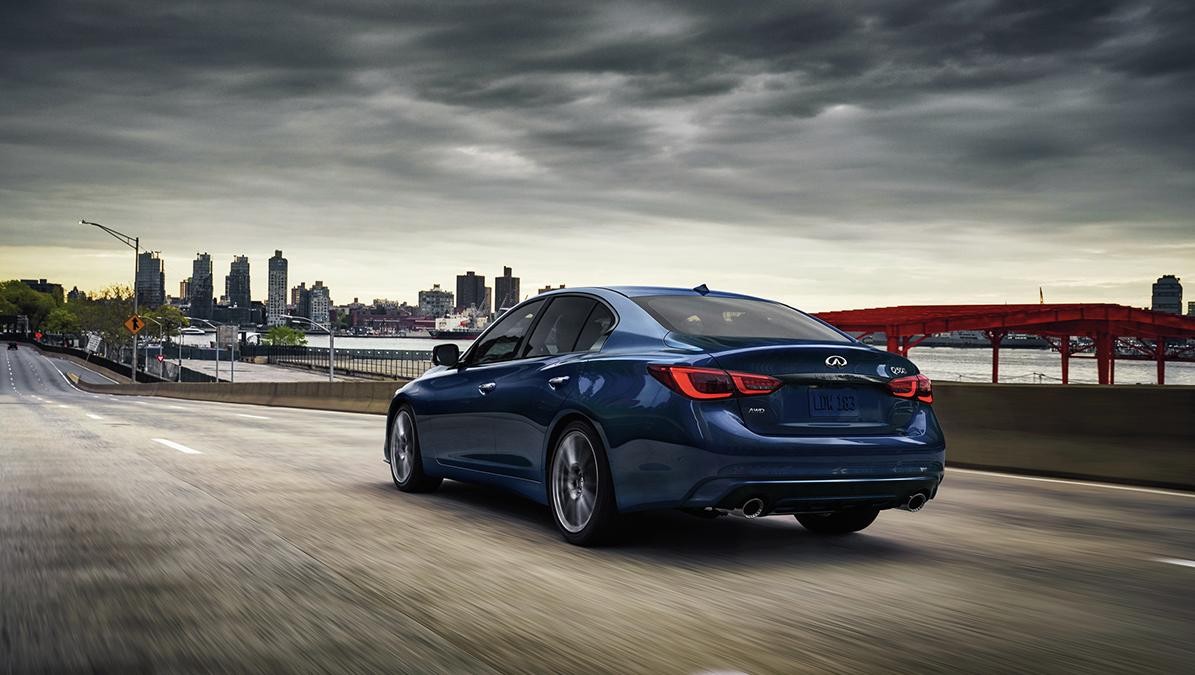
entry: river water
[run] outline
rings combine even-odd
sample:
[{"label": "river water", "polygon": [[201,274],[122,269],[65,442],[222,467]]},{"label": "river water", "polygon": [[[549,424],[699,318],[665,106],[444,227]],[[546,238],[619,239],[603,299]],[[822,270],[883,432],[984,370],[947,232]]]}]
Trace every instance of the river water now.
[{"label": "river water", "polygon": [[[991,351],[987,349],[940,347],[921,347],[910,350],[910,357],[927,376],[939,381],[991,382]],[[1061,383],[1060,358],[1056,352],[1036,349],[1005,349],[1000,351],[1000,382],[1005,383]],[[446,341],[427,338],[374,338],[342,337],[336,340],[337,348],[429,351],[436,345]],[[1152,361],[1117,360],[1115,367],[1116,384],[1154,384],[1156,376],[1156,364]],[[1166,384],[1195,385],[1195,362],[1166,363]],[[1075,383],[1097,383],[1095,359],[1072,357],[1070,368],[1070,382]],[[213,333],[205,336],[184,336],[184,343],[207,346],[214,338]],[[327,335],[308,335],[308,346],[327,347]],[[471,341],[454,341],[464,350]]]}]

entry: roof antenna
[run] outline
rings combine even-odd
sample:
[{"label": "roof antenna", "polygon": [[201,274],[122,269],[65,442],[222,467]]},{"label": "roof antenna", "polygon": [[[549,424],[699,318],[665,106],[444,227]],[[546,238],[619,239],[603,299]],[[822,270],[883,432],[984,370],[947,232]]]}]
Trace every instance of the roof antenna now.
[{"label": "roof antenna", "polygon": [[711,291],[704,283],[692,289],[694,291],[704,296],[707,295]]}]

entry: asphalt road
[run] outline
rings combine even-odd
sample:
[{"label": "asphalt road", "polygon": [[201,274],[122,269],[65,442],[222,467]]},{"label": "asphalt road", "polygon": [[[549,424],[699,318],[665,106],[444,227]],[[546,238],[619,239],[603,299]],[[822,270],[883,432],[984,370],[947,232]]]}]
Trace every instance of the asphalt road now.
[{"label": "asphalt road", "polygon": [[937,500],[920,513],[887,512],[864,534],[827,540],[807,533],[791,518],[701,520],[677,512],[630,517],[622,546],[597,550],[572,548],[560,540],[543,508],[490,490],[450,482],[436,495],[402,495],[393,489],[380,453],[384,420],[375,416],[81,393],[57,370],[77,367],[22,349],[0,355],[0,672],[292,671],[533,672],[1192,672],[1195,666],[1195,516],[1195,495],[951,471]]}]

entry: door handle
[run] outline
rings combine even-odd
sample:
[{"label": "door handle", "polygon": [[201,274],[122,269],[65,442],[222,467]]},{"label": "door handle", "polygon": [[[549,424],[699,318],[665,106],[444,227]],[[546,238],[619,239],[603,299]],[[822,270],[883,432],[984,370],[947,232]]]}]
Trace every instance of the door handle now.
[{"label": "door handle", "polygon": [[551,378],[547,381],[551,388],[556,389],[568,382],[570,378],[569,376],[559,376]]},{"label": "door handle", "polygon": [[481,394],[488,394],[496,388],[496,382],[488,382],[490,383],[485,383],[478,386],[478,389]]}]

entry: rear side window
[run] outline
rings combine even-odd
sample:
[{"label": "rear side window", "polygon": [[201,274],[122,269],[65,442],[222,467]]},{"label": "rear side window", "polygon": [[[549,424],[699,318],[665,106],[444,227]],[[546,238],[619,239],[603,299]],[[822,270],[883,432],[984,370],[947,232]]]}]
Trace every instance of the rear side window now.
[{"label": "rear side window", "polygon": [[671,331],[688,335],[724,338],[783,338],[848,343],[850,339],[809,316],[781,304],[762,300],[705,296],[660,295],[639,297],[632,299],[665,328]]},{"label": "rear side window", "polygon": [[596,302],[592,299],[579,296],[556,297],[543,313],[524,350],[524,356],[533,357],[567,353],[574,351],[574,346]]},{"label": "rear side window", "polygon": [[592,351],[600,348],[604,342],[604,338],[614,325],[615,318],[612,312],[604,304],[597,302],[591,311],[577,340],[574,351]]}]

